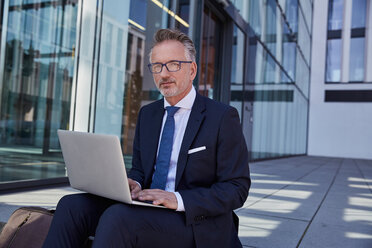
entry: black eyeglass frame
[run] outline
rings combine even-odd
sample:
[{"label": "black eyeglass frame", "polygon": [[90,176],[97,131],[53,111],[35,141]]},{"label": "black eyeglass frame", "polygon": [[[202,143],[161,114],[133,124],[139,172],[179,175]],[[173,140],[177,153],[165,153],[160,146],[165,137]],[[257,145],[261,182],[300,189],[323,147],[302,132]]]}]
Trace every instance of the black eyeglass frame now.
[{"label": "black eyeglass frame", "polygon": [[[176,60],[172,60],[170,61],[169,61],[165,63],[161,63],[157,62],[158,63],[152,63],[148,64],[148,66],[150,73],[154,74],[158,74],[162,72],[164,66],[165,66],[169,73],[170,72],[176,72],[180,70],[181,70],[182,66],[181,67],[182,63],[191,63],[194,61],[182,61]],[[179,69],[177,70],[169,70],[168,66],[167,65],[168,63],[172,63],[173,62],[178,62],[179,64]],[[161,70],[159,72],[155,72],[151,69],[153,65],[161,65]]]}]

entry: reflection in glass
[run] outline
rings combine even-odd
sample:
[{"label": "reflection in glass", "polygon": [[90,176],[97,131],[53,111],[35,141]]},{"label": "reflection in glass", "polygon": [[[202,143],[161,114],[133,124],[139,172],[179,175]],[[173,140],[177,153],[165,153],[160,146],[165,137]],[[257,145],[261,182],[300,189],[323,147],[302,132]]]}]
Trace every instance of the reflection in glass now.
[{"label": "reflection in glass", "polygon": [[[5,36],[4,53],[0,54],[4,62],[4,67],[0,68],[2,77],[0,84],[0,132],[1,180],[13,180],[43,178],[58,176],[64,176],[64,168],[60,157],[57,129],[68,129],[70,113],[70,105],[75,56],[76,38],[77,4],[73,1],[58,1],[54,5],[39,3],[43,1],[32,1],[35,3],[20,3],[24,1],[10,1],[8,9],[3,10],[8,15],[7,25],[1,34]],[[18,167],[14,166],[13,162],[17,161]],[[56,173],[48,173],[48,171],[59,171]],[[14,174],[14,170],[20,172]]]},{"label": "reflection in glass", "polygon": [[[296,43],[294,42],[283,42],[282,47],[283,45],[283,50],[282,65],[283,67],[286,71],[288,75],[292,80],[291,81],[293,82],[295,77],[296,61]],[[284,80],[283,81],[283,76],[281,82],[286,82],[286,80]],[[287,78],[286,75],[284,78]]]},{"label": "reflection in glass", "polygon": [[285,156],[296,154],[306,154],[306,142],[307,132],[306,128],[307,118],[307,102],[298,91],[294,85],[286,85],[282,84],[273,89],[271,85],[255,85],[255,98],[253,112],[253,125],[252,148],[252,159],[259,159],[272,157]]},{"label": "reflection in glass", "polygon": [[308,28],[308,30],[312,30],[312,1],[310,0],[301,0],[299,1],[302,8],[302,11],[298,11],[304,16],[304,19]]},{"label": "reflection in glass", "polygon": [[144,51],[145,41],[145,34],[132,27],[129,27],[126,72],[124,98],[124,105],[122,123],[122,147],[124,155],[128,155],[132,154],[133,148],[133,142],[137,118],[141,106],[141,102],[143,98],[143,82],[144,64],[148,61]]},{"label": "reflection in glass", "polygon": [[202,49],[200,70],[200,74],[199,93],[206,96],[210,98],[216,98],[214,90],[216,86],[219,79],[219,70],[218,72],[219,64],[219,51],[221,36],[222,25],[219,20],[217,16],[205,5],[203,13],[204,27],[203,26],[202,44],[201,49]]},{"label": "reflection in glass", "polygon": [[305,61],[299,52],[297,52],[296,72],[296,84],[303,94],[307,97],[308,97],[309,86],[310,76],[310,70]]},{"label": "reflection in glass", "polygon": [[362,82],[364,79],[364,64],[365,44],[365,40],[364,36],[359,38],[352,38],[350,44],[350,52],[349,73],[349,81],[355,81]]},{"label": "reflection in glass", "polygon": [[276,54],[276,50],[277,32],[277,25],[276,8],[276,4],[275,0],[268,0],[267,2],[266,15],[266,30],[265,43],[269,49],[272,53],[272,54]]},{"label": "reflection in glass", "polygon": [[245,42],[245,37],[243,32],[238,28],[234,24],[233,43],[232,51],[231,72],[231,98],[230,105],[234,106],[238,111],[241,119],[242,117],[241,112],[242,108],[243,98],[243,80],[244,64]]},{"label": "reflection in glass", "polygon": [[350,28],[364,28],[366,24],[366,11],[367,7],[366,4],[366,0],[353,0],[352,3],[352,24],[351,22],[352,27]]},{"label": "reflection in glass", "polygon": [[331,40],[327,40],[327,48],[326,69],[326,82],[340,82],[341,76],[341,54],[342,44],[341,39],[329,39]]},{"label": "reflection in glass", "polygon": [[274,60],[270,54],[266,52],[265,55],[266,53],[265,59],[266,57],[265,64],[264,81],[264,83],[272,84],[273,83],[278,83],[275,79],[276,68],[276,64]]},{"label": "reflection in glass", "polygon": [[[282,60],[281,62],[283,67],[286,71],[287,75],[283,72],[281,74],[281,82],[293,82],[295,77],[296,59],[296,47],[297,25],[298,25],[297,20],[297,1],[287,1],[287,7],[286,11],[288,20],[290,27],[288,27],[286,22],[282,19],[283,32],[282,41]],[[288,76],[291,78],[289,80]]]},{"label": "reflection in glass", "polygon": [[[37,147],[48,153],[50,148],[59,148],[56,136],[56,129],[61,128],[67,128],[69,115],[69,105],[73,72],[73,52],[75,48],[75,37],[76,33],[75,26],[69,26],[70,22],[63,22],[66,16],[76,19],[76,14],[77,7],[72,5],[40,8],[36,5],[10,5],[8,14],[9,22],[6,33],[5,56],[5,66],[3,70],[0,119],[2,123],[0,131],[1,144],[12,145],[28,145]],[[43,13],[47,13],[39,16],[39,11]]]},{"label": "reflection in glass", "polygon": [[261,1],[257,1],[253,0],[255,1],[249,1],[249,23],[253,29],[256,34],[256,35],[260,36],[261,32],[261,20],[262,10],[261,6],[262,2]]},{"label": "reflection in glass", "polygon": [[141,31],[142,29],[140,27],[146,28],[147,17],[146,12],[147,14],[147,4],[148,0],[130,0],[130,4],[129,19],[133,21],[140,26],[136,26],[139,27]]},{"label": "reflection in glass", "polygon": [[[190,1],[179,1],[178,8],[179,17],[184,21],[184,22],[189,23],[190,7]],[[180,30],[181,32],[188,33],[188,27],[183,24],[180,22],[176,22],[176,28]]]},{"label": "reflection in glass", "polygon": [[[306,97],[308,97],[309,75],[309,70],[299,50],[308,51],[309,47],[309,35],[302,19],[302,24],[298,23],[297,1],[286,1],[286,12],[291,13],[288,23],[282,21],[283,32],[281,42],[281,52],[275,53],[275,48],[271,47],[269,41],[265,43],[276,58],[281,63],[281,67],[276,64],[276,60],[266,51],[266,48],[258,43],[256,50],[254,97],[252,125],[253,125],[252,140],[252,159],[259,159],[297,154],[306,154],[306,147],[307,131],[306,129],[308,105]],[[301,33],[301,41],[297,41],[297,28]],[[266,31],[273,33],[273,28],[268,25],[267,28],[272,30]],[[277,78],[278,71],[281,76],[279,82]],[[283,83],[294,83],[297,85],[291,84],[276,84],[280,82]],[[278,48],[279,44],[274,46]]]},{"label": "reflection in glass", "polygon": [[287,0],[286,3],[286,8],[285,10],[286,18],[293,33],[297,33],[298,29],[298,1],[296,0]]},{"label": "reflection in glass", "polygon": [[328,30],[340,30],[342,29],[343,21],[343,14],[344,0],[329,0],[328,15]]},{"label": "reflection in glass", "polygon": [[298,43],[301,48],[302,51],[308,64],[310,64],[310,53],[311,47],[310,49],[311,43],[311,38],[307,28],[306,28],[304,16],[303,17],[302,12],[299,16],[299,24],[298,39]]},{"label": "reflection in glass", "polygon": [[97,38],[100,43],[98,62],[98,77],[96,89],[96,96],[94,128],[94,132],[115,135],[120,137],[122,131],[121,129],[123,105],[125,68],[124,63],[126,61],[127,39],[128,32],[126,32],[128,23],[129,13],[128,4],[129,6],[129,0],[117,2],[108,1],[103,5],[102,18],[102,29]]}]

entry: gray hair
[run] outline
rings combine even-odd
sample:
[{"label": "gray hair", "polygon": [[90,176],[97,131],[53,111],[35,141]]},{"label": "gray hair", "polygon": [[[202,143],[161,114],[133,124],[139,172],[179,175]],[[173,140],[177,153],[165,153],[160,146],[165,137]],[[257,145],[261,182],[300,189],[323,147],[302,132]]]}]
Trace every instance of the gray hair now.
[{"label": "gray hair", "polygon": [[196,56],[196,52],[194,44],[192,40],[185,34],[178,30],[172,29],[160,29],[155,33],[154,38],[154,42],[149,54],[149,58],[151,63],[151,57],[153,48],[158,44],[164,41],[171,40],[178,41],[182,43],[184,45],[185,49],[185,57],[190,60],[194,62],[197,60],[195,60]]}]

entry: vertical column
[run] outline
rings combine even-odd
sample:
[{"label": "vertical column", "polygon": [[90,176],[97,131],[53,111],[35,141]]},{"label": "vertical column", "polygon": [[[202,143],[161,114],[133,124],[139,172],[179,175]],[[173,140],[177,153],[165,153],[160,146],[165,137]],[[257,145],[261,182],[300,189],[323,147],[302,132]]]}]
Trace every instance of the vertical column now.
[{"label": "vertical column", "polygon": [[344,0],[344,16],[343,20],[342,39],[342,53],[341,74],[341,82],[349,82],[349,67],[350,53],[350,49],[351,25],[352,5],[352,1],[346,0]]},{"label": "vertical column", "polygon": [[77,39],[76,55],[77,53],[72,95],[71,100],[70,123],[70,130],[79,131],[89,131],[89,124],[91,117],[92,110],[91,105],[92,98],[90,97],[96,95],[92,92],[93,82],[93,75],[92,71],[95,69],[94,64],[96,31],[99,24],[99,20],[96,20],[99,11],[97,11],[97,0],[87,0],[81,2],[79,13],[79,27],[77,31]]},{"label": "vertical column", "polygon": [[190,0],[190,4],[189,9],[190,9],[189,14],[189,28],[188,35],[193,41],[195,37],[194,32],[194,26],[196,21],[196,17],[197,7],[196,0]]}]

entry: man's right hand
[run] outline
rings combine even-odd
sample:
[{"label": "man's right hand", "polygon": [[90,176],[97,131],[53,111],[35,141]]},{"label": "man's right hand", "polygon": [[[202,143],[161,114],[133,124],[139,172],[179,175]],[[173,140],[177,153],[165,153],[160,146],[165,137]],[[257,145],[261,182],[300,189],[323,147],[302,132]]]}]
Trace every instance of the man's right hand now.
[{"label": "man's right hand", "polygon": [[138,194],[141,190],[141,188],[139,184],[135,181],[129,178],[128,177],[128,181],[131,194],[132,199],[134,200],[138,198]]}]

